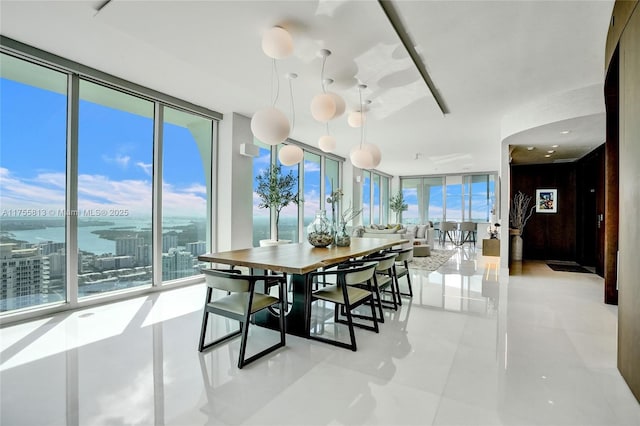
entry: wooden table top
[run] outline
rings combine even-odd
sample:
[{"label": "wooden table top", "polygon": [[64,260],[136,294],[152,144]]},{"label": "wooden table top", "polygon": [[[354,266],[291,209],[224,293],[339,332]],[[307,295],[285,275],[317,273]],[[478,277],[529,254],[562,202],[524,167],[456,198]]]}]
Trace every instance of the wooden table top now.
[{"label": "wooden table top", "polygon": [[318,248],[311,246],[308,242],[293,244],[284,244],[265,247],[260,247],[205,254],[198,256],[198,260],[208,262],[241,266],[297,274],[305,274],[326,266],[330,266],[352,258],[359,257],[408,242],[410,240],[394,240],[382,238],[363,238],[351,237],[351,246],[345,247],[330,246],[326,248]]}]

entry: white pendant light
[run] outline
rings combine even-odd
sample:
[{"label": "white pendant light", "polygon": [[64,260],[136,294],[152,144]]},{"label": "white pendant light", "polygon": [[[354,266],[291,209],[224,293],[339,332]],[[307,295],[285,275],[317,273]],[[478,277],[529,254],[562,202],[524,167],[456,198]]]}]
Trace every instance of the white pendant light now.
[{"label": "white pendant light", "polygon": [[345,111],[346,107],[346,105],[344,99],[339,95],[333,92],[327,92],[328,96],[329,94],[333,99],[336,107],[335,109],[335,113],[332,119],[334,119],[343,115]]},{"label": "white pendant light", "polygon": [[272,27],[263,34],[262,45],[263,52],[268,56],[274,59],[282,59],[288,57],[293,51],[293,41],[291,35],[284,29],[280,27]]},{"label": "white pendant light", "polygon": [[353,165],[361,169],[371,169],[377,167],[381,161],[381,153],[379,148],[375,145],[364,142],[364,125],[366,121],[364,112],[365,108],[362,99],[362,90],[366,88],[367,86],[363,84],[358,85],[361,110],[357,114],[361,119],[361,131],[360,129],[361,136],[360,143],[352,148],[350,151],[350,159]]},{"label": "white pendant light", "polygon": [[327,134],[328,135],[324,135],[319,138],[318,144],[320,148],[323,152],[332,152],[335,150],[336,146],[336,141],[335,137],[332,136]]},{"label": "white pendant light", "polygon": [[380,149],[376,145],[369,143],[364,143],[361,148],[371,153],[372,157],[372,160],[371,167],[368,168],[374,168],[378,166],[380,164],[381,160],[381,153]]},{"label": "white pendant light", "polygon": [[290,132],[290,125],[286,115],[276,108],[274,107],[267,107],[256,112],[251,119],[251,130],[254,136],[260,141],[269,145],[276,145],[286,140]]},{"label": "white pendant light", "polygon": [[318,56],[322,57],[321,82],[322,93],[313,97],[310,108],[313,118],[318,121],[324,123],[342,115],[345,109],[345,102],[337,93],[327,92],[325,86],[333,83],[333,80],[328,78],[324,79],[324,70],[327,57],[331,55],[331,50],[323,49],[318,52]]},{"label": "white pendant light", "polygon": [[330,120],[335,116],[336,112],[336,104],[333,97],[329,93],[325,93],[314,96],[312,100],[311,105],[311,113],[314,119],[324,123]]},{"label": "white pendant light", "polygon": [[299,147],[293,144],[289,144],[284,146],[279,150],[278,157],[281,163],[286,166],[290,166],[298,163],[302,161],[304,154],[303,150]]},{"label": "white pendant light", "polygon": [[354,111],[348,114],[347,121],[350,127],[357,128],[361,127],[364,124],[365,120],[365,115],[360,111]]},{"label": "white pendant light", "polygon": [[371,152],[357,145],[351,149],[350,154],[350,159],[352,164],[357,167],[361,169],[369,169],[373,168],[373,164],[374,160]]}]

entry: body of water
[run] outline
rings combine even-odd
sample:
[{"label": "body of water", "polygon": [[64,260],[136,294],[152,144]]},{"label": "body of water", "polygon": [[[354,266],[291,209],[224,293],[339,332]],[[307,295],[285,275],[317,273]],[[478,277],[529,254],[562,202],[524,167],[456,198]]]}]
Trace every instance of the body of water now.
[{"label": "body of water", "polygon": [[[148,231],[151,227],[151,221],[146,219],[134,218],[120,218],[116,220],[111,220],[112,225],[90,226],[82,226],[78,227],[78,245],[80,250],[90,252],[98,255],[110,253],[115,254],[116,241],[101,238],[92,231],[125,228],[142,232],[144,230]],[[49,241],[58,242],[65,242],[65,227],[48,227],[41,229],[17,230],[7,231],[17,240],[26,241],[30,243],[40,243]],[[186,225],[198,219],[192,218],[187,218],[173,217],[164,219],[163,224],[165,228]]]}]

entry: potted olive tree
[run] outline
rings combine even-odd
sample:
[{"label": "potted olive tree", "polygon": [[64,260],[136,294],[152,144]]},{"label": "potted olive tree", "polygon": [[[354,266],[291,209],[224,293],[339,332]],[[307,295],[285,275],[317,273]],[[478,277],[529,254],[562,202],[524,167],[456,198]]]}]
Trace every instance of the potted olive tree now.
[{"label": "potted olive tree", "polygon": [[404,201],[402,190],[397,193],[392,197],[391,197],[389,206],[392,211],[396,214],[396,223],[400,223],[401,218],[400,217],[402,211],[408,211],[408,205]]},{"label": "potted olive tree", "polygon": [[271,231],[272,240],[262,240],[260,245],[280,244],[278,243],[292,242],[289,240],[279,240],[278,235],[279,216],[282,209],[292,203],[297,205],[300,201],[299,195],[295,188],[298,181],[290,170],[286,175],[282,173],[281,165],[277,164],[273,164],[267,169],[263,169],[256,178],[257,184],[255,191],[260,200],[258,207],[272,209],[275,213],[275,227]]}]

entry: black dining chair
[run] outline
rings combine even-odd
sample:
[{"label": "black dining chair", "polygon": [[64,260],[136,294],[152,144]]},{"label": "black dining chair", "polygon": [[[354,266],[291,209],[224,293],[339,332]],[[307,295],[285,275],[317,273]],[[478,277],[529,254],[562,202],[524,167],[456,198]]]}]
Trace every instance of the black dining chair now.
[{"label": "black dining chair", "polygon": [[[373,291],[373,281],[377,262],[365,262],[354,265],[347,263],[331,268],[309,274],[309,279],[315,281],[321,278],[335,278],[335,284],[327,285],[312,292],[311,301],[312,307],[314,301],[326,301],[334,304],[334,322],[346,324],[349,330],[350,342],[346,343],[335,339],[330,339],[311,333],[309,338],[356,351],[357,349],[354,327],[358,327],[379,333],[379,329],[374,306]],[[373,325],[364,324],[353,320],[352,310],[367,303],[371,306],[371,317],[367,317]],[[343,305],[345,320],[340,317],[339,310]],[[311,324],[312,309],[309,309],[308,318]],[[365,283],[365,288],[356,287],[353,285]]]},{"label": "black dining chair", "polygon": [[[229,340],[241,334],[241,339],[238,368],[242,369],[246,365],[259,358],[285,345],[285,333],[284,314],[286,310],[284,293],[286,289],[286,278],[281,276],[279,280],[279,297],[255,292],[256,282],[268,280],[272,282],[277,276],[251,275],[244,275],[235,270],[202,269],[206,280],[207,288],[201,330],[198,347],[200,352]],[[249,325],[253,314],[276,305],[280,306],[279,324],[280,338],[279,342],[247,358],[245,356]],[[205,344],[205,337],[210,313],[239,321],[239,330],[218,338]],[[214,290],[220,290],[228,293],[220,297],[213,298]]]},{"label": "black dining chair", "polygon": [[[394,271],[399,295],[413,297],[412,286],[408,262],[413,259],[413,247],[401,249],[391,249],[387,251],[397,253],[397,257],[395,259]],[[402,293],[399,287],[399,279],[406,276],[408,287],[408,293]]]},{"label": "black dining chair", "polygon": [[[400,299],[399,290],[397,286],[397,281],[393,269],[397,257],[397,253],[389,251],[385,252],[375,253],[364,257],[365,260],[378,262],[376,269],[374,284],[374,288],[377,298],[376,302],[379,307],[381,317],[380,322],[384,322],[382,311],[382,307],[390,308],[396,311],[402,303]],[[381,293],[391,293],[391,300],[386,300],[381,297]]]}]

